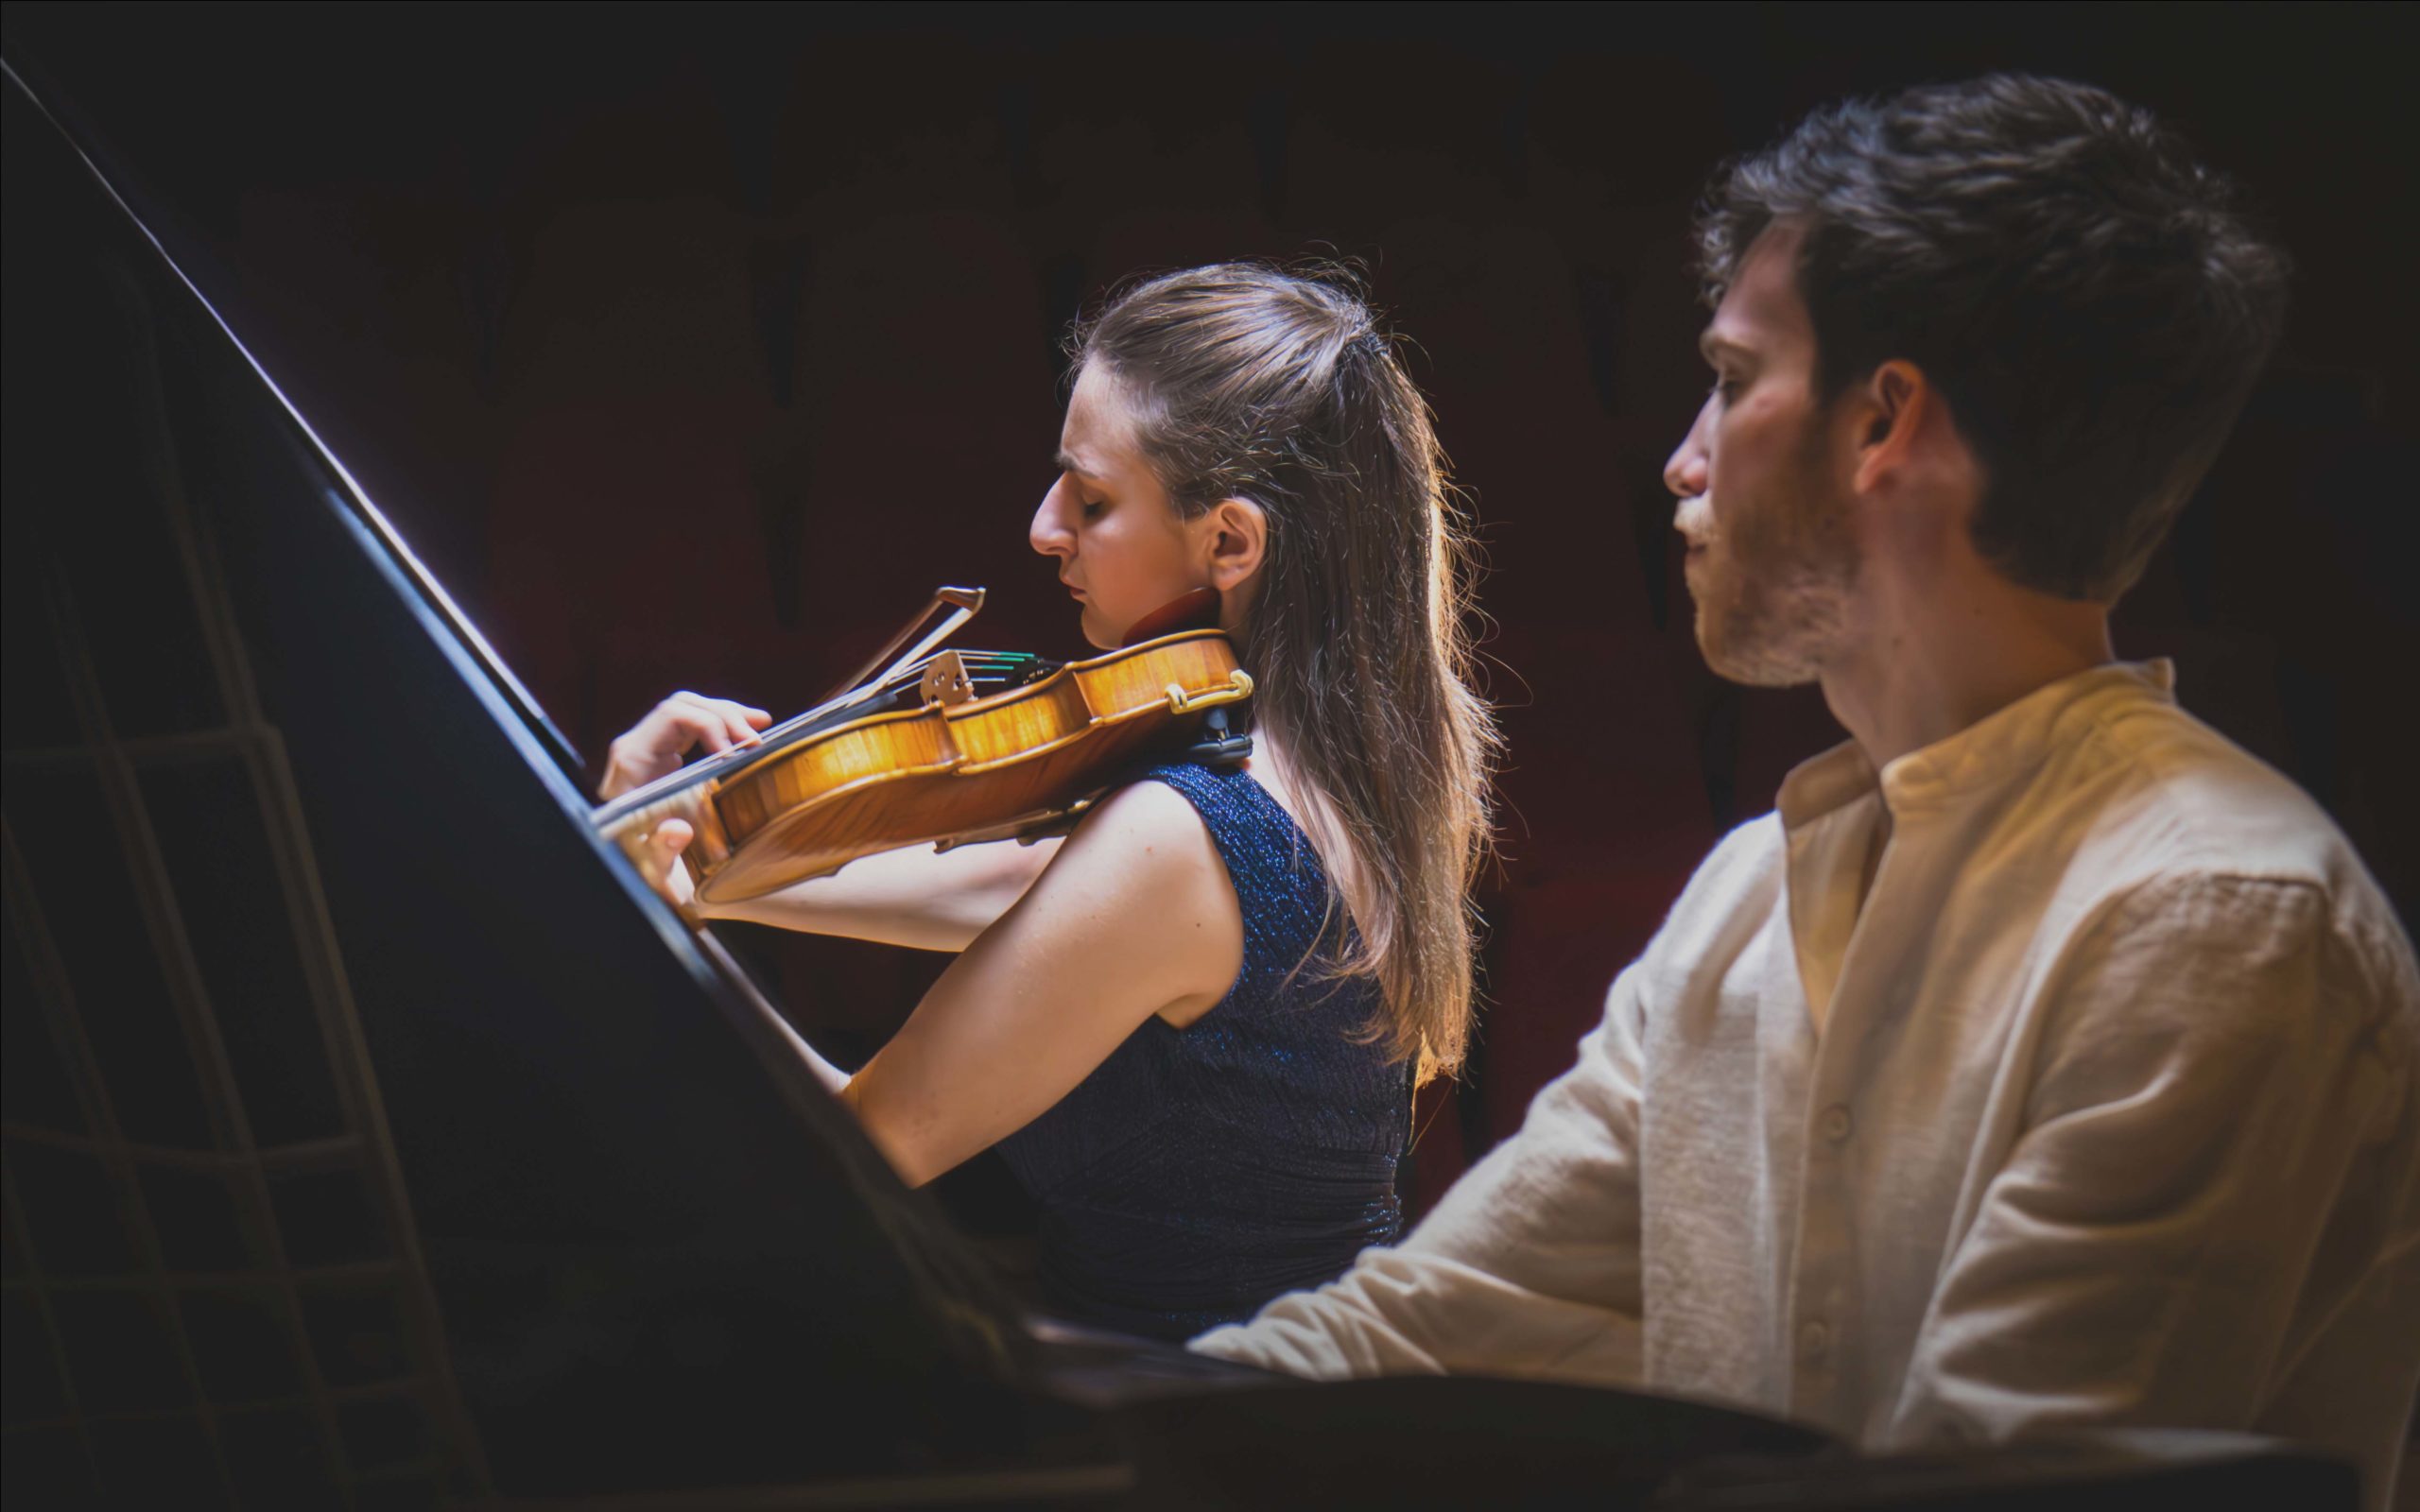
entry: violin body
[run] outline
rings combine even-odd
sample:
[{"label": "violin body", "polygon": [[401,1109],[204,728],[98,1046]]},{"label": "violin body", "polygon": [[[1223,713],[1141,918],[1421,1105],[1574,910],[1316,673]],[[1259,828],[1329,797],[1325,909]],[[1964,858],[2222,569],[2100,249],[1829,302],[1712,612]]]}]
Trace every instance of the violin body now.
[{"label": "violin body", "polygon": [[[861,856],[920,843],[956,844],[1029,833],[1064,822],[1127,767],[1152,751],[1188,744],[1212,712],[1247,700],[1253,686],[1223,632],[1199,629],[1152,639],[1094,659],[1056,666],[977,652],[944,651],[921,667],[916,680],[856,701],[821,719],[811,715],[768,731],[763,744],[710,757],[607,805],[596,816],[598,828],[636,860],[645,839],[668,817],[687,819],[697,835],[683,855],[702,903],[739,902],[834,870]],[[1030,681],[979,696],[975,670],[1011,662],[1029,668]],[[1230,737],[1230,756],[1250,747]]]}]

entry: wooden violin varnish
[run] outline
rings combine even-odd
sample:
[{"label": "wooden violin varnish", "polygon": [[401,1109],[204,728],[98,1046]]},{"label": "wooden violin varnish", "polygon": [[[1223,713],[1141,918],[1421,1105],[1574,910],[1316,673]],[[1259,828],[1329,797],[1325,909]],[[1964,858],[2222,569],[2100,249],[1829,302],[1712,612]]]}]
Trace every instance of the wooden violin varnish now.
[{"label": "wooden violin varnish", "polygon": [[[981,607],[982,590],[944,588],[839,696],[767,731],[761,743],[704,759],[599,808],[596,824],[637,862],[648,837],[670,817],[690,822],[696,836],[683,854],[701,903],[736,903],[837,869],[857,857],[919,843],[952,845],[1039,833],[1066,822],[1123,771],[1150,754],[1195,746],[1211,761],[1240,761],[1251,747],[1236,720],[1253,687],[1224,633],[1213,626],[1219,596],[1205,588],[1139,621],[1124,648],[1084,661],[1056,664],[1030,654],[933,648]],[[942,609],[949,616],[895,661],[886,662]]]}]

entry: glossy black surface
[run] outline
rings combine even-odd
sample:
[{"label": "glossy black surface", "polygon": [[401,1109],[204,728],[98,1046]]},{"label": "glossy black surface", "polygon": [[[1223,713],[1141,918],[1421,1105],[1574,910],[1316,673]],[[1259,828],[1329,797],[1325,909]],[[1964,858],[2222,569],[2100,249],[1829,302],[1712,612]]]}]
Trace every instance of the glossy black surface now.
[{"label": "glossy black surface", "polygon": [[[445,1490],[550,1493],[862,1474],[983,1458],[1021,1448],[1019,1414],[994,1386],[1011,1332],[956,1244],[882,1166],[847,1117],[774,1049],[768,1027],[589,830],[586,804],[535,714],[415,581],[301,424],[43,113],[12,83],[7,103],[7,693],[11,957],[34,962],[9,1000],[11,1167],[43,1168],[25,1226],[28,1328],[9,1327],[10,1379],[77,1387],[22,1459],[97,1463],[107,1492],[164,1455],[243,1501],[239,1426],[283,1403],[313,1450],[313,1475],[353,1486],[390,1458]],[[370,1398],[329,1402],[347,1362],[295,1317],[362,1299],[441,1319],[441,1334],[361,1331],[395,1359]],[[234,1194],[232,1219],[163,1185],[196,1173]],[[259,1240],[232,1268],[210,1259],[212,1225]]]}]

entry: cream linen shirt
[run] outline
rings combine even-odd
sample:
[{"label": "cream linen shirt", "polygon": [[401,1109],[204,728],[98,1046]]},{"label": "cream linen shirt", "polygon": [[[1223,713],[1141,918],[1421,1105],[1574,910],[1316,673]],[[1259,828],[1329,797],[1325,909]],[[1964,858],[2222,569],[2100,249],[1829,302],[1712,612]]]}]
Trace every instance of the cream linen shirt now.
[{"label": "cream linen shirt", "polygon": [[[2013,1436],[2069,1425],[2179,1425],[2262,1430],[2358,1457],[2373,1504],[2383,1505],[2420,1371],[2420,990],[2409,938],[2344,838],[2303,792],[2175,706],[2167,663],[2105,666],[2053,684],[1876,775],[1853,745],[1813,759],[1786,781],[1777,812],[1735,831],[1703,866],[1641,958],[1620,975],[1573,1069],[1538,1094],[1520,1131],[1472,1170],[1398,1248],[1367,1250],[1342,1279],[1194,1341],[1199,1351],[1313,1377],[1444,1371],[1563,1379],[1708,1397],[1812,1422],[1876,1449]],[[1861,907],[1865,868],[1885,802],[1893,827]]]}]

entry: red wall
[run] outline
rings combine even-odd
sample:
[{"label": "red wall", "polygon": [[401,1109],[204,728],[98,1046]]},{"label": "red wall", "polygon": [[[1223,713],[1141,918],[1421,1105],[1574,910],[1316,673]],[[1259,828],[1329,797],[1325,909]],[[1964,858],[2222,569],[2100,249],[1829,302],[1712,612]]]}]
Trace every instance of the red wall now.
[{"label": "red wall", "polygon": [[[2341,816],[2406,909],[2420,887],[2420,842],[2400,735],[2414,618],[2391,538],[2411,497],[2408,243],[2382,235],[2368,206],[2411,203],[2410,164],[2385,168],[2386,49],[2340,14],[2323,37],[2204,16],[2187,58],[2155,9],[1928,12],[1747,8],[1622,35],[1424,26],[1376,44],[1311,11],[1253,35],[1202,36],[1226,11],[1188,11],[1112,33],[1031,16],[974,36],[850,13],[820,33],[673,22],[402,21],[422,11],[103,23],[24,5],[10,26],[145,183],[214,296],[586,753],[683,685],[789,710],[806,703],[942,580],[995,591],[974,643],[1073,651],[1073,617],[1023,537],[1057,434],[1056,339],[1074,305],[1123,273],[1222,258],[1334,251],[1363,260],[1376,299],[1408,335],[1488,548],[1489,683],[1511,738],[1482,1047],[1464,1084],[1424,1098],[1419,1201],[1514,1124],[1720,830],[1763,809],[1787,766],[1839,736],[1812,694],[1744,694],[1712,679],[1695,655],[1658,472],[1702,393],[1685,227],[1703,172],[1833,93],[2017,63],[2094,77],[2169,113],[2263,197],[2307,268],[2289,347],[2186,527],[2122,613],[2121,650],[2179,656],[2184,700],[2306,782]],[[939,963],[870,946],[752,937],[801,1020],[840,1043],[878,1043]]]}]

